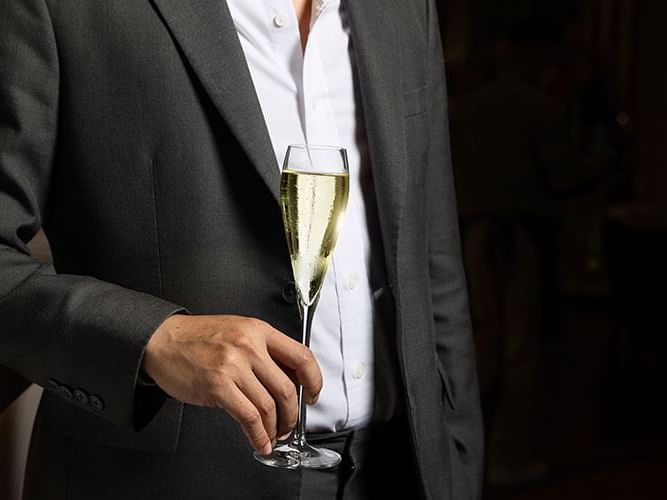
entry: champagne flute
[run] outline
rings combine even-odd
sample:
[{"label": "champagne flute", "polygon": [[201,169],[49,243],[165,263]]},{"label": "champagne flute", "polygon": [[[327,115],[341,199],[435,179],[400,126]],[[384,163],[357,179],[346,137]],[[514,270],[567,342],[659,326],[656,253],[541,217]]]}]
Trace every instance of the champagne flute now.
[{"label": "champagne flute", "polygon": [[[349,184],[347,154],[345,149],[331,146],[292,145],[287,148],[281,177],[280,198],[284,225],[291,261],[302,324],[302,341],[306,346],[310,346],[311,326],[320,292],[338,236],[340,222],[347,207]],[[270,455],[255,454],[255,458],[263,464],[275,467],[294,469],[301,468],[328,468],[336,466],[341,460],[341,456],[334,451],[323,448],[315,448],[307,443],[305,432],[306,408],[303,396],[303,387],[298,385],[298,415],[295,429],[285,441],[278,442]]]}]

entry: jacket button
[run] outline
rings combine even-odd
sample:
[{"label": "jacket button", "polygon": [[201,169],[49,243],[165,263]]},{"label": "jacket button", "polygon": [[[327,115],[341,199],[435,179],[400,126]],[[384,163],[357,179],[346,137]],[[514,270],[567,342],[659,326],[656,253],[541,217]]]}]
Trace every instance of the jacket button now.
[{"label": "jacket button", "polygon": [[104,404],[102,400],[99,396],[93,395],[89,395],[88,398],[88,402],[89,404],[94,410],[99,411],[103,411],[104,409]]},{"label": "jacket button", "polygon": [[75,389],[73,392],[74,399],[78,402],[84,405],[88,404],[88,395],[81,389]]},{"label": "jacket button", "polygon": [[284,301],[289,304],[296,304],[296,296],[295,283],[291,281],[288,282],[282,287],[281,294]]},{"label": "jacket button", "polygon": [[71,389],[65,385],[61,385],[58,390],[59,394],[63,397],[67,399],[71,399],[73,398],[73,394]]}]

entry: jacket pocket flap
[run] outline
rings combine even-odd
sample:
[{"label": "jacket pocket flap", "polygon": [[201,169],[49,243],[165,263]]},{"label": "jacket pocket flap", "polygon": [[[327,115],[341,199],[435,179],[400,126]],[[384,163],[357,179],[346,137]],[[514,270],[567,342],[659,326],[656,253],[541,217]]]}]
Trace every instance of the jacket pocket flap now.
[{"label": "jacket pocket flap", "polygon": [[436,367],[439,375],[442,382],[443,390],[443,399],[447,401],[452,410],[456,409],[453,398],[451,386],[446,371],[443,366],[439,359],[436,359]]},{"label": "jacket pocket flap", "polygon": [[418,115],[426,111],[426,86],[423,86],[416,89],[403,92],[403,104],[404,116],[407,117]]}]

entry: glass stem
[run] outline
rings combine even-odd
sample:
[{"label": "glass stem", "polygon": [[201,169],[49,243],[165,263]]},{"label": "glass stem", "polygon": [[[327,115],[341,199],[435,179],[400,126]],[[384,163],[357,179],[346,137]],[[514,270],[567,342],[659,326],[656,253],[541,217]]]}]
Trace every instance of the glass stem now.
[{"label": "glass stem", "polygon": [[[300,383],[298,386],[298,413],[296,427],[292,438],[292,442],[301,446],[306,445],[306,406],[303,395],[303,387]],[[302,342],[306,347],[310,347],[311,330],[312,320],[315,307],[315,303],[309,306],[302,303],[301,305],[302,313]]]}]

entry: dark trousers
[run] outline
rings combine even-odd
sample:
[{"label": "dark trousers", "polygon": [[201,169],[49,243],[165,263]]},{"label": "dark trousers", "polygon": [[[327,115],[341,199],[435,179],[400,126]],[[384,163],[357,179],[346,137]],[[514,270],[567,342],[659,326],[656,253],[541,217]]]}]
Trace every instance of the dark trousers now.
[{"label": "dark trousers", "polygon": [[[397,491],[408,490],[407,499],[424,498],[417,476],[410,444],[407,424],[402,422],[374,425],[364,429],[328,434],[308,434],[310,444],[331,448],[340,453],[344,459],[338,467],[327,470],[280,470],[262,465],[253,459],[251,450],[240,433],[237,439],[242,440],[244,452],[230,458],[230,442],[234,437],[221,438],[213,429],[204,431],[207,443],[181,441],[178,453],[155,453],[102,445],[48,433],[38,432],[31,443],[48,456],[62,457],[58,461],[35,460],[29,464],[25,500],[155,500],[159,499],[188,500],[257,500],[265,498],[284,500],[364,500],[394,498]],[[211,480],[203,481],[191,473],[193,466]],[[187,407],[195,416],[215,411]],[[144,471],[161,471],[150,478],[144,478]],[[189,415],[188,424],[198,426],[199,422]]]},{"label": "dark trousers", "polygon": [[364,429],[328,434],[308,435],[309,442],[315,446],[320,446],[335,450],[342,455],[342,462],[337,468],[326,470],[304,470],[302,476],[300,500],[361,500],[395,498],[398,491],[408,491],[406,498],[424,498],[416,470],[409,440],[407,423],[400,419],[391,423],[374,425]]}]

